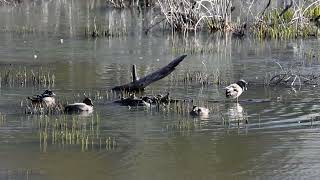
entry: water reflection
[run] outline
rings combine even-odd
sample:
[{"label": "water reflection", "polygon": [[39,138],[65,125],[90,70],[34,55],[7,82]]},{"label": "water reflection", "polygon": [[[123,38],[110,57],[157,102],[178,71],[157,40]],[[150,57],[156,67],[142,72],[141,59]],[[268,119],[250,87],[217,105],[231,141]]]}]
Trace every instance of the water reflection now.
[{"label": "water reflection", "polygon": [[229,120],[232,121],[244,121],[246,119],[246,115],[244,111],[244,108],[238,103],[233,103],[229,105],[228,112],[227,112]]},{"label": "water reflection", "polygon": [[[6,9],[1,6],[0,17],[1,26],[0,41],[0,49],[1,77],[5,77],[2,67],[10,66],[33,69],[34,74],[42,66],[47,80],[54,74],[54,83],[35,86],[5,85],[3,78],[0,90],[0,179],[7,179],[7,172],[15,174],[17,168],[28,169],[42,167],[40,179],[152,179],[256,179],[260,177],[275,179],[305,177],[316,177],[320,160],[317,153],[320,119],[317,112],[320,108],[318,88],[309,87],[297,88],[294,93],[285,87],[272,88],[260,85],[267,73],[279,71],[279,67],[274,64],[274,58],[285,64],[293,65],[303,62],[305,50],[309,48],[320,49],[319,40],[265,41],[251,39],[238,40],[231,37],[200,34],[196,37],[191,34],[186,38],[158,33],[159,29],[147,36],[143,35],[143,27],[148,25],[152,19],[153,10],[142,12],[146,17],[132,10],[119,11],[103,7],[104,1],[65,1],[37,1],[14,8]],[[168,77],[149,86],[144,93],[154,95],[169,91],[172,97],[179,99],[182,104],[173,104],[160,110],[140,108],[121,107],[112,103],[118,96],[107,90],[114,86],[129,82],[132,78],[130,72],[132,64],[137,64],[137,74],[141,77],[167,64],[176,56],[185,53],[189,54],[186,60]],[[48,86],[55,90],[58,100],[64,102],[78,100],[84,92],[95,100],[95,112],[88,116],[26,116],[19,107],[21,101],[28,95],[41,91]],[[244,101],[240,103],[225,102],[221,86],[242,77],[256,83],[240,98],[247,99],[268,99],[268,101]],[[128,32],[126,36],[115,38],[107,37],[94,39],[84,36],[85,29],[92,30],[94,17],[98,26],[112,30],[112,27]],[[191,107],[182,100],[191,100],[211,110],[208,117],[190,118],[189,113]],[[205,84],[201,81],[185,81],[187,76],[200,79],[207,76]],[[244,135],[237,130],[245,127],[250,130]],[[215,78],[220,78],[222,84],[216,84]],[[16,84],[20,78],[12,78]],[[318,62],[311,61],[312,66]]]}]

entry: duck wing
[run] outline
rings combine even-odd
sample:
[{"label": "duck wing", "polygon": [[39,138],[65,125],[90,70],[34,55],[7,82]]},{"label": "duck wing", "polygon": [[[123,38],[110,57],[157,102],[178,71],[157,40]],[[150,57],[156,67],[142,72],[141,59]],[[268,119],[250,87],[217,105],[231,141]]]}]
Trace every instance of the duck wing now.
[{"label": "duck wing", "polygon": [[40,102],[38,103],[42,102],[43,98],[41,95],[35,95],[31,97],[28,97],[28,99],[35,103],[36,102]]}]

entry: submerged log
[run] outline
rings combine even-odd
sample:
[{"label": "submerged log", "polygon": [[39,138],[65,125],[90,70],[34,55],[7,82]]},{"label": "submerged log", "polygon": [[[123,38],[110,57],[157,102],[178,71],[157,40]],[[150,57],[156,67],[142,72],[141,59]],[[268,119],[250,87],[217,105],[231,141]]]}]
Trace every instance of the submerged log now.
[{"label": "submerged log", "polygon": [[148,86],[148,85],[165,77],[175,70],[175,68],[180,62],[184,60],[187,55],[182,55],[176,58],[171,62],[167,65],[156,71],[140,79],[137,79],[136,70],[135,71],[135,66],[133,66],[133,72],[132,70],[133,76],[133,81],[130,83],[123,85],[113,87],[112,90],[117,91],[139,91],[144,90],[144,88]]}]

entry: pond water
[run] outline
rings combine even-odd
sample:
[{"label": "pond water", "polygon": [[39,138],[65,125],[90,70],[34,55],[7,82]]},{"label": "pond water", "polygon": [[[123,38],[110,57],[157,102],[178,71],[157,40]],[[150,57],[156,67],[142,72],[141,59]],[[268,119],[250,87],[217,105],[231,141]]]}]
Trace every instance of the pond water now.
[{"label": "pond water", "polygon": [[[0,70],[2,74],[10,69],[49,73],[54,76],[54,82],[47,85],[16,84],[4,84],[3,76],[0,92],[0,179],[175,179],[313,179],[319,176],[320,159],[319,124],[319,91],[317,86],[297,87],[272,87],[264,85],[265,78],[281,70],[276,61],[284,67],[297,68],[301,71],[318,73],[320,40],[314,39],[278,41],[274,40],[259,40],[252,38],[237,39],[230,36],[190,35],[186,38],[162,32],[159,28],[145,36],[142,28],[151,21],[152,12],[142,12],[122,11],[105,8],[104,1],[38,1],[13,7],[0,7]],[[139,76],[143,76],[165,65],[178,56],[183,54],[189,55],[171,75],[147,87],[144,94],[155,94],[170,92],[172,98],[189,101],[209,107],[211,111],[208,117],[191,117],[188,113],[192,105],[178,112],[169,107],[160,110],[122,106],[112,103],[118,97],[108,91],[114,86],[130,82],[132,64],[136,64]],[[27,96],[41,93],[49,87],[57,94],[56,98],[62,102],[69,102],[81,101],[84,95],[90,96],[94,102],[94,112],[88,116],[66,115],[32,115],[23,113]],[[84,32],[87,27],[91,27],[94,19],[105,27],[125,30],[127,34],[119,37],[86,38]],[[246,79],[249,83],[248,89],[240,98],[239,103],[224,99],[224,85],[242,78]],[[209,85],[203,85],[198,81],[183,82],[187,75],[194,76],[200,72],[210,76],[218,74],[225,83],[217,85],[209,77]]]}]

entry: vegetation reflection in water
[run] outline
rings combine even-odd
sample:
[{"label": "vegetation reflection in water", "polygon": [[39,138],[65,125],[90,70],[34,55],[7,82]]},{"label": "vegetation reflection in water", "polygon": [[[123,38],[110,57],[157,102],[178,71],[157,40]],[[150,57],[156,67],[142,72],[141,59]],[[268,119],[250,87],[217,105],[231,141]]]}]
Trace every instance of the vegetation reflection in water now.
[{"label": "vegetation reflection in water", "polygon": [[[207,24],[212,29],[219,28],[220,36],[196,36],[192,31],[186,32],[182,38],[177,36],[176,31],[172,35],[157,37],[159,30],[163,32],[171,28],[169,22],[163,21],[163,25],[151,30],[148,37],[143,36],[146,26],[150,27],[158,15],[153,7],[149,12],[141,11],[137,15],[126,10],[112,9],[105,11],[103,1],[82,1],[84,8],[79,10],[79,1],[40,1],[31,5],[27,4],[27,10],[13,8],[11,13],[7,13],[4,23],[5,28],[1,28],[7,46],[17,47],[21,46],[16,38],[41,38],[40,43],[31,45],[39,48],[45,57],[39,55],[35,64],[56,60],[58,64],[52,63],[54,69],[40,70],[35,67],[14,66],[15,71],[8,75],[8,70],[1,74],[1,96],[5,101],[0,107],[6,111],[14,105],[20,104],[11,96],[3,97],[10,93],[15,93],[23,97],[28,93],[44,88],[52,88],[65,94],[58,97],[61,105],[81,99],[83,92],[97,102],[97,108],[104,108],[108,113],[96,111],[92,116],[84,117],[59,113],[32,113],[28,115],[18,112],[14,116],[31,118],[37,137],[41,152],[49,152],[53,149],[66,160],[64,153],[72,148],[79,152],[79,157],[90,158],[84,163],[94,161],[91,171],[92,179],[97,173],[105,177],[109,165],[113,167],[109,172],[115,172],[115,179],[139,179],[148,178],[148,172],[154,177],[160,174],[157,179],[201,179],[201,175],[209,175],[203,178],[229,179],[218,174],[226,174],[243,180],[278,171],[284,164],[286,159],[297,160],[301,166],[299,170],[310,169],[309,158],[317,160],[316,156],[312,156],[317,149],[311,149],[311,153],[295,155],[291,152],[304,152],[300,146],[307,147],[309,138],[314,144],[315,134],[305,133],[311,129],[319,126],[317,101],[307,102],[304,98],[319,96],[311,86],[306,86],[308,93],[300,94],[298,76],[302,79],[306,74],[300,70],[319,62],[320,51],[309,45],[310,41],[277,41],[265,42],[264,39],[291,39],[319,34],[314,28],[304,23],[305,28],[286,28],[292,21],[292,27],[299,19],[318,15],[319,8],[310,8],[296,20],[292,10],[305,10],[307,4],[300,4],[279,17],[279,10],[270,7],[251,27],[250,31],[257,39],[229,36],[232,32],[225,31],[226,24],[218,24],[212,19],[203,18],[202,25],[197,27],[199,33]],[[105,89],[130,79],[127,64],[144,64],[138,71],[148,73],[161,64],[162,60],[180,53],[191,55],[190,61],[167,78],[147,89],[146,93],[155,95],[160,91],[171,91],[180,98],[169,105],[148,108],[130,107],[119,107],[111,102],[120,98],[130,96],[127,92],[116,94]],[[240,76],[250,77],[253,85],[246,99],[237,103],[223,101],[217,91]],[[15,134],[28,134],[25,129],[7,132],[6,129],[16,125],[13,116],[2,113],[0,117],[1,134],[13,136],[20,142],[29,141]],[[16,148],[27,156],[49,154],[44,160],[50,159],[52,154],[35,152],[32,144],[7,144],[5,140],[3,144],[4,160],[7,153],[15,157],[16,151],[8,152],[6,148]],[[119,128],[131,139],[127,150],[119,137],[101,127],[107,117],[115,120],[110,127],[112,131]],[[259,88],[272,89],[270,79],[285,72],[287,82],[275,84],[283,91],[290,91],[291,94],[284,92],[274,96],[279,90],[273,91],[268,95],[261,93]],[[194,104],[207,107],[211,112],[208,117],[193,117],[188,114]],[[19,164],[8,167],[12,173],[16,173],[14,168],[23,166],[26,170],[35,165],[17,158],[8,159]],[[16,56],[5,59],[26,62],[24,57],[36,55],[31,52],[19,51]],[[110,163],[100,156],[107,156],[121,148],[126,152],[119,155],[115,153],[117,161]],[[253,17],[258,14],[248,5],[249,1],[243,1],[243,6],[237,6],[243,12],[252,12]],[[96,153],[105,163],[98,164],[96,158],[87,155],[91,152],[105,151],[108,153]],[[243,28],[241,17],[232,22],[234,30]],[[42,162],[37,164],[50,172],[55,170],[57,165],[48,166]],[[297,163],[290,162],[283,170],[291,174],[295,169],[289,165]],[[134,23],[135,29],[131,29],[129,18],[137,18],[138,23]],[[65,42],[58,47],[51,41],[53,37],[56,44],[61,37]],[[235,136],[222,135],[212,136],[215,132],[232,134],[236,131]],[[274,154],[283,150],[287,156],[283,158]],[[34,24],[25,25],[26,19],[36,19]],[[171,12],[166,15],[182,17],[178,12]],[[288,136],[296,128],[301,128],[303,133],[293,133]],[[301,60],[298,66],[287,59]],[[256,72],[257,64],[266,71]],[[268,129],[280,131],[268,135]],[[90,78],[81,76],[85,69]],[[65,176],[67,172],[58,172],[60,178]],[[224,18],[236,17],[228,12]],[[237,133],[247,133],[245,137],[237,136]],[[215,139],[219,139],[220,145],[210,146],[216,143]],[[181,143],[191,144],[180,149]],[[69,161],[78,162],[76,158],[70,157]],[[182,88],[193,88],[188,93]],[[234,149],[241,149],[245,150],[234,153]],[[27,106],[23,99],[22,109]],[[284,54],[290,57],[276,57]],[[173,149],[177,149],[176,154],[171,153]],[[185,177],[185,171],[192,172]],[[4,52],[12,53],[4,47]],[[233,164],[243,167],[243,171]],[[56,47],[58,52],[51,53]],[[205,145],[198,144],[200,139]],[[38,13],[34,17],[34,8]],[[39,7],[45,10],[38,12]],[[313,111],[309,110],[314,103]],[[270,168],[270,160],[274,162]],[[53,29],[51,24],[57,24]],[[189,156],[179,156],[184,153]],[[144,159],[149,159],[145,165]],[[100,172],[93,171],[102,168]],[[17,91],[16,87],[23,87]],[[78,171],[83,170],[75,166]],[[146,165],[150,170],[146,172]],[[33,68],[34,75],[30,74]],[[19,24],[20,17],[23,22]],[[5,162],[2,166],[7,167]],[[133,33],[135,38],[131,39]]]}]

